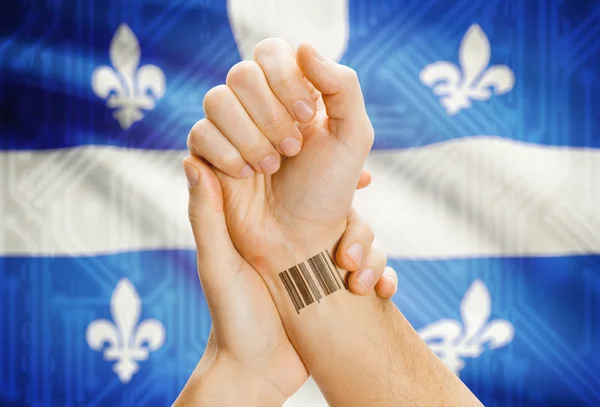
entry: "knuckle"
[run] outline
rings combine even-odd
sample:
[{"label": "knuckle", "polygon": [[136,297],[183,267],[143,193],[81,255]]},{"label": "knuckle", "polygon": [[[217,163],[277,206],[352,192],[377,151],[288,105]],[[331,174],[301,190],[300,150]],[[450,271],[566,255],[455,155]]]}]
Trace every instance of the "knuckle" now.
[{"label": "knuckle", "polygon": [[259,60],[261,57],[265,57],[273,53],[290,47],[289,43],[282,39],[278,38],[268,38],[261,41],[255,46],[254,51],[254,56],[255,60]]},{"label": "knuckle", "polygon": [[260,74],[261,70],[260,66],[256,62],[252,61],[241,61],[234,65],[229,71],[226,78],[226,84],[229,86],[238,86],[250,81],[256,80],[256,76]]},{"label": "knuckle", "polygon": [[205,113],[214,112],[219,109],[227,107],[228,101],[231,92],[227,85],[218,85],[218,86],[211,88],[206,94],[203,101],[203,106]]},{"label": "knuckle", "polygon": [[241,170],[241,157],[238,153],[237,151],[231,151],[227,156],[223,157],[223,164],[224,168],[235,168],[239,167]]},{"label": "knuckle", "polygon": [[192,127],[189,133],[186,141],[186,145],[189,151],[192,152],[196,151],[195,147],[200,140],[205,136],[206,132],[205,127],[206,129],[206,119],[203,119],[196,122]]},{"label": "knuckle", "polygon": [[366,222],[354,209],[351,215],[351,222],[355,225],[356,229],[355,233],[360,239],[367,247],[366,248],[373,245],[374,237],[374,231],[370,223]]},{"label": "knuckle", "polygon": [[275,114],[266,119],[264,123],[264,127],[272,130],[278,132],[285,128],[287,122],[283,116]]},{"label": "knuckle", "polygon": [[270,143],[265,142],[262,138],[253,138],[245,141],[243,145],[240,146],[240,150],[243,151],[242,154],[246,160],[250,162],[257,163],[265,156],[271,153]]},{"label": "knuckle", "polygon": [[366,133],[366,141],[369,148],[369,149],[373,146],[375,138],[375,132],[373,127],[371,123],[369,123],[369,129]]},{"label": "knuckle", "polygon": [[297,88],[296,82],[288,76],[282,76],[275,79],[272,84],[272,88],[275,93],[289,92]]},{"label": "knuckle", "polygon": [[342,73],[341,74],[346,81],[350,83],[357,84],[359,83],[359,80],[358,73],[352,68],[344,65],[342,69]]},{"label": "knuckle", "polygon": [[245,150],[251,150],[255,148],[260,142],[261,141],[257,138],[252,138],[244,142],[244,144],[242,145]]},{"label": "knuckle", "polygon": [[383,272],[387,263],[387,257],[384,251],[380,250],[381,249],[375,247],[371,247],[371,248],[364,265],[363,268],[373,268],[376,272],[381,273]]},{"label": "knuckle", "polygon": [[363,138],[365,148],[369,149],[369,151],[372,147],[374,143],[375,137],[375,133],[374,129],[370,121],[367,116],[365,119],[365,125],[364,127],[365,129],[363,133],[362,140]]},{"label": "knuckle", "polygon": [[377,252],[377,258],[376,263],[379,269],[380,269],[382,273],[387,263],[387,256],[383,251],[379,250]]}]

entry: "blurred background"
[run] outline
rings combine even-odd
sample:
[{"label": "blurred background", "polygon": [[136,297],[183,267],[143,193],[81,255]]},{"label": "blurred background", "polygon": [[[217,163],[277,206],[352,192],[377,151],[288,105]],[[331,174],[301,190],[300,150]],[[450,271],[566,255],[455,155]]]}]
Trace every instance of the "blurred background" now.
[{"label": "blurred background", "polygon": [[[187,190],[181,167],[188,130],[201,117],[204,92],[223,81],[229,68],[239,60],[251,58],[253,46],[263,38],[277,36],[296,44],[303,39],[358,71],[377,138],[367,166],[373,174],[373,185],[357,194],[357,207],[373,226],[400,280],[394,301],[432,348],[487,406],[600,406],[600,46],[600,0],[121,0],[16,0],[2,2],[0,26],[0,406],[170,406],[203,353],[211,322],[197,277],[193,240],[187,220]],[[309,381],[285,406],[326,406],[314,382]]]}]

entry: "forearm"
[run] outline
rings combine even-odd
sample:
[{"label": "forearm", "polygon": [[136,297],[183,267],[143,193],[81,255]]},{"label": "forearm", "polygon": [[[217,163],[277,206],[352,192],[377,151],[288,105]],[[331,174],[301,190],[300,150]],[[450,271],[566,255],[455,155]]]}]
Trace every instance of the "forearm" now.
[{"label": "forearm", "polygon": [[[481,405],[456,375],[449,371],[426,345],[391,301],[382,300],[374,295],[363,297],[354,295],[342,288],[328,295],[322,294],[322,298],[307,306],[304,300],[301,309],[297,310],[281,278],[275,273],[269,273],[272,277],[267,283],[276,304],[289,337],[331,406],[363,406],[367,405],[388,406],[477,406]],[[280,252],[277,259],[269,262],[269,267],[289,268]],[[318,278],[313,287],[319,287]],[[298,262],[295,252],[294,262]]]},{"label": "forearm", "polygon": [[174,407],[236,407],[240,406],[259,407],[281,407],[285,399],[272,385],[240,368],[236,363],[216,356],[216,351],[210,344],[173,406]]}]

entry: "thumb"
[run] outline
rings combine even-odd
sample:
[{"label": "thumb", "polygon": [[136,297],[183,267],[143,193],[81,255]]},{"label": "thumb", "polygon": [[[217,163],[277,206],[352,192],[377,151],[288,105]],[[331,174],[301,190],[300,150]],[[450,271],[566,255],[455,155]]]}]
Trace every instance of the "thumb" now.
[{"label": "thumb", "polygon": [[218,288],[214,285],[228,281],[226,274],[235,275],[245,262],[235,248],[229,234],[223,210],[223,196],[220,183],[212,169],[197,156],[188,156],[183,161],[183,167],[188,183],[189,194],[188,213],[197,249],[199,277],[206,292]]},{"label": "thumb", "polygon": [[330,123],[330,131],[333,135],[346,139],[342,141],[368,141],[370,135],[372,145],[373,130],[367,114],[361,89],[357,74],[352,68],[338,63],[320,53],[311,45],[307,43],[303,43],[298,46],[297,53],[297,63],[305,76],[322,95]]}]

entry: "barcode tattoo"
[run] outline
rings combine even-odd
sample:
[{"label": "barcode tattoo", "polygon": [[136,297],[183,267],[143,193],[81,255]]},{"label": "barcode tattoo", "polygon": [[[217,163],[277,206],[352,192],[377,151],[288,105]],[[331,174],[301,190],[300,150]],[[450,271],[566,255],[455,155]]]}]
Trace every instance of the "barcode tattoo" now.
[{"label": "barcode tattoo", "polygon": [[304,262],[298,264],[280,273],[279,276],[292,302],[297,313],[303,308],[315,302],[319,302],[323,297],[328,295],[343,288],[348,289],[347,283],[343,278],[335,264],[329,250],[316,255]]}]

